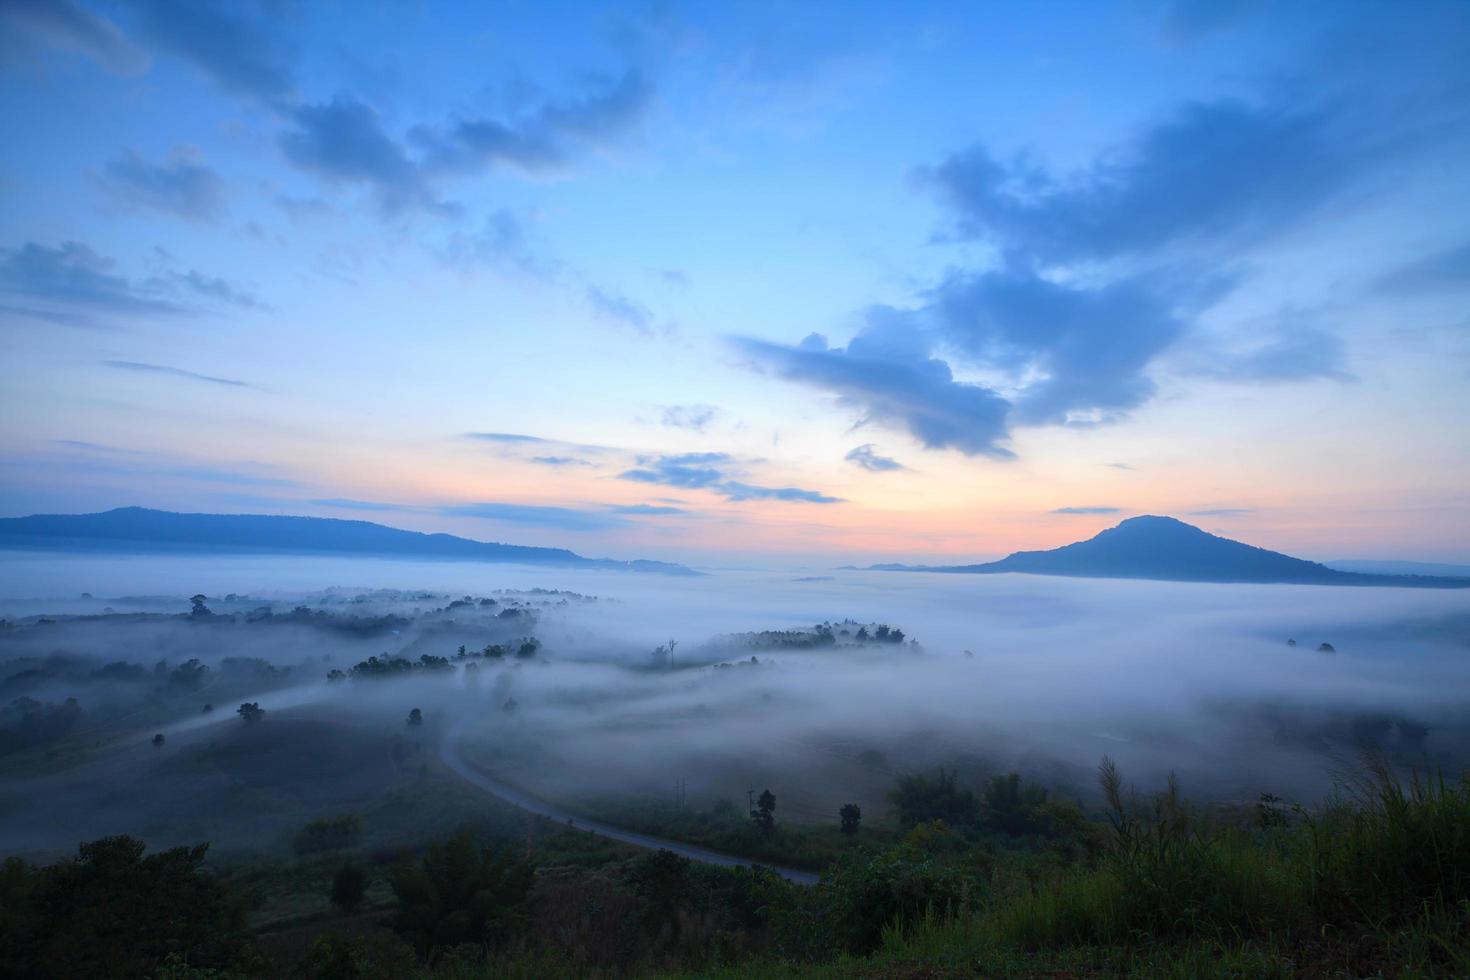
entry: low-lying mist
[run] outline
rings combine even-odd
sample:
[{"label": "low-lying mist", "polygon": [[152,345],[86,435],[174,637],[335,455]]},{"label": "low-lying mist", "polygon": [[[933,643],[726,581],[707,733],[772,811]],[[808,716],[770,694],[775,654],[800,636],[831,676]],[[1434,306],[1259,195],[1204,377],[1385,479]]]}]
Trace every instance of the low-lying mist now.
[{"label": "low-lying mist", "polygon": [[[37,559],[0,561],[0,692],[8,733],[0,845],[13,851],[71,845],[85,833],[131,831],[245,838],[269,823],[282,795],[321,811],[358,805],[406,771],[405,738],[418,748],[411,765],[425,767],[451,738],[476,766],[537,795],[588,810],[613,796],[674,796],[700,808],[772,788],[784,819],[827,821],[849,800],[878,815],[896,775],[941,765],[958,768],[962,783],[1012,769],[1061,793],[1090,798],[1092,768],[1107,753],[1140,785],[1159,784],[1172,770],[1196,799],[1253,800],[1263,791],[1306,803],[1321,797],[1364,750],[1386,754],[1394,764],[1462,768],[1470,758],[1470,610],[1463,594],[1400,589],[1176,584],[1032,577],[859,572],[781,573],[725,572],[692,579],[450,563],[264,558]],[[265,711],[256,722],[236,712],[247,701]],[[258,805],[258,828],[237,811]],[[81,713],[66,729],[69,697]]]}]

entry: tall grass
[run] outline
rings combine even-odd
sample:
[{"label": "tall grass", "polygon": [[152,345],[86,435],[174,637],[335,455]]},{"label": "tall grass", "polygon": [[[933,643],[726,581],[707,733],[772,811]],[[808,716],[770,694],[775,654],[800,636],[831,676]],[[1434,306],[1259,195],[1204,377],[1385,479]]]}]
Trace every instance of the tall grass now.
[{"label": "tall grass", "polygon": [[1383,765],[1371,765],[1350,795],[1312,816],[1299,809],[1296,824],[1249,832],[1233,828],[1212,828],[1189,811],[1174,782],[1144,806],[1126,792],[1117,768],[1106,758],[1098,771],[1112,830],[1111,848],[1096,869],[1079,872],[990,908],[984,917],[987,930],[997,942],[1029,951],[1082,945],[1135,947],[1159,942],[1348,945],[1354,958],[1387,959],[1424,968],[1470,968],[1470,776],[1458,782],[1418,776],[1401,783]]}]

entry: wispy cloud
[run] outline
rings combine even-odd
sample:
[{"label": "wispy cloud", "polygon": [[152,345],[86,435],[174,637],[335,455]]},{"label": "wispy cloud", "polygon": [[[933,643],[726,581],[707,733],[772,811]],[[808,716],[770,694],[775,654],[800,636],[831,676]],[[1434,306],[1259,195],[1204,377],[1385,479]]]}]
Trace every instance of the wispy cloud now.
[{"label": "wispy cloud", "polygon": [[1116,514],[1122,512],[1121,508],[1110,506],[1070,506],[1054,509],[1048,513],[1058,515],[1103,515]]},{"label": "wispy cloud", "polygon": [[1256,512],[1254,508],[1215,508],[1187,512],[1188,516],[1201,517],[1223,517],[1247,514]]},{"label": "wispy cloud", "polygon": [[198,161],[197,154],[185,148],[177,148],[165,162],[152,164],[131,148],[108,163],[98,176],[99,184],[112,200],[127,207],[157,211],[194,221],[212,221],[222,216],[226,207],[223,181],[215,171]]},{"label": "wispy cloud", "polygon": [[208,375],[170,366],[123,360],[104,360],[99,363],[112,368],[132,372],[168,375],[218,385],[234,387],[255,387],[244,381]]},{"label": "wispy cloud", "polygon": [[481,518],[502,523],[542,527],[551,527],[572,531],[597,531],[626,526],[630,523],[622,517],[599,510],[585,510],[566,507],[487,502],[452,505],[441,508],[438,512],[447,516]]},{"label": "wispy cloud", "polygon": [[660,422],[665,426],[691,430],[702,434],[718,415],[720,411],[713,406],[698,404],[665,406],[662,410]]},{"label": "wispy cloud", "polygon": [[875,445],[870,443],[859,446],[851,450],[845,455],[844,459],[866,470],[873,472],[885,472],[901,470],[907,468],[895,459],[877,454]]},{"label": "wispy cloud", "polygon": [[818,491],[792,487],[769,487],[750,484],[732,478],[733,458],[727,453],[709,452],[656,456],[639,456],[637,467],[623,472],[619,477],[629,481],[711,491],[731,501],[773,500],[827,504],[842,502],[842,498],[831,496]]}]

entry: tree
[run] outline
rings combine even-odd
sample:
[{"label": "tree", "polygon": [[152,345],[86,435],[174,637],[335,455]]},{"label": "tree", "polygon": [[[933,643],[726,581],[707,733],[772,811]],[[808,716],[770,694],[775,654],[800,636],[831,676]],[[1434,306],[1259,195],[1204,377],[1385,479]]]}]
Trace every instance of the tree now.
[{"label": "tree", "polygon": [[776,799],[770,790],[766,788],[757,799],[755,809],[750,812],[757,828],[764,834],[770,834],[775,830],[774,813]]},{"label": "tree", "polygon": [[839,811],[842,833],[848,836],[853,836],[858,832],[861,816],[861,808],[855,804],[849,803],[842,806]]},{"label": "tree", "polygon": [[212,612],[204,605],[208,597],[202,594],[196,594],[190,598],[191,606],[191,615],[197,617],[207,617],[212,615]]},{"label": "tree", "polygon": [[420,708],[415,707],[409,712],[407,720],[407,725],[411,727],[417,727],[422,725],[423,719],[422,713]]},{"label": "tree", "polygon": [[80,844],[78,858],[38,869],[13,859],[5,863],[0,950],[5,951],[0,975],[20,977],[101,977],[138,978],[158,975],[158,969],[171,955],[186,959],[191,967],[206,970],[228,967],[242,950],[245,938],[243,910],[214,876],[200,869],[209,845],[175,848],[145,856],[145,843],[121,835]]},{"label": "tree", "polygon": [[940,819],[954,828],[970,828],[977,824],[980,813],[980,803],[971,791],[958,789],[957,774],[940,767],[937,778],[932,778],[925,774],[914,774],[900,777],[896,788],[889,793],[889,798],[897,811],[900,825],[905,829]]},{"label": "tree", "polygon": [[156,747],[162,747],[165,743],[165,736],[161,733],[157,733],[152,740],[152,744]]},{"label": "tree", "polygon": [[258,722],[263,718],[265,711],[261,708],[257,702],[245,702],[240,705],[237,712],[246,723],[253,724]]},{"label": "tree", "polygon": [[1003,776],[995,776],[988,781],[984,793],[984,824],[987,829],[1012,836],[1043,832],[1047,823],[1040,809],[1047,800],[1047,791],[1035,786],[1022,787],[1018,773],[1010,773]]},{"label": "tree", "polygon": [[349,863],[343,865],[334,876],[330,896],[331,903],[344,913],[350,914],[360,905],[365,895],[367,883],[366,875],[362,869],[354,864]]},{"label": "tree", "polygon": [[517,860],[508,852],[476,848],[472,835],[467,831],[443,843],[431,844],[420,863],[404,862],[393,869],[391,885],[400,905],[394,926],[421,954],[465,944],[495,948],[515,932],[524,919],[524,906],[535,876],[530,864]]},{"label": "tree", "polygon": [[633,865],[628,877],[635,893],[647,903],[647,913],[650,923],[657,927],[667,922],[676,935],[679,930],[678,910],[686,906],[691,887],[690,860],[665,849],[661,849],[640,859]]}]

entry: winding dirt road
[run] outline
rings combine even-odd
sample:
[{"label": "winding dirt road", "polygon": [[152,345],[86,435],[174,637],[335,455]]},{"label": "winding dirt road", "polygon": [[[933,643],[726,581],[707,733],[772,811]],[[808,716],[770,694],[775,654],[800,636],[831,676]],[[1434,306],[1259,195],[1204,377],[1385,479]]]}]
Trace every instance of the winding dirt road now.
[{"label": "winding dirt road", "polygon": [[[455,726],[440,743],[439,754],[444,764],[465,781],[490,794],[527,812],[638,847],[652,850],[665,849],[691,860],[727,867],[752,867],[759,862],[663,838],[621,829],[599,821],[581,817],[498,780],[471,765],[464,757],[461,744],[462,726]],[[783,867],[764,865],[784,878],[798,884],[814,885],[819,877],[816,873]]]}]

